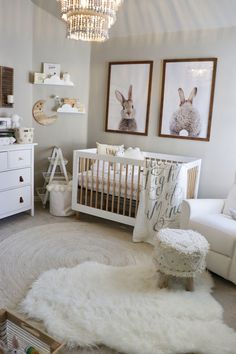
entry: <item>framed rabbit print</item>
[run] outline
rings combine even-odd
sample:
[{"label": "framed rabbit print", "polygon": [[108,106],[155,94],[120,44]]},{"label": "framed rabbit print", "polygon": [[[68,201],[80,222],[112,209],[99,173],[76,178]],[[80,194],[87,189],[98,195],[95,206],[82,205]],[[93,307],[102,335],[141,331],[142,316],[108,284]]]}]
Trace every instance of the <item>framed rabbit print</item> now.
[{"label": "framed rabbit print", "polygon": [[107,99],[106,123],[105,132],[110,132],[126,134],[147,135],[148,133],[149,110],[150,104],[153,61],[134,61],[132,62],[109,62],[108,84]]},{"label": "framed rabbit print", "polygon": [[210,135],[212,115],[217,61],[217,58],[202,58],[198,59],[186,59],[164,60],[163,65],[162,98],[161,96],[161,111],[159,125],[159,136],[164,137],[208,141],[210,140]]}]

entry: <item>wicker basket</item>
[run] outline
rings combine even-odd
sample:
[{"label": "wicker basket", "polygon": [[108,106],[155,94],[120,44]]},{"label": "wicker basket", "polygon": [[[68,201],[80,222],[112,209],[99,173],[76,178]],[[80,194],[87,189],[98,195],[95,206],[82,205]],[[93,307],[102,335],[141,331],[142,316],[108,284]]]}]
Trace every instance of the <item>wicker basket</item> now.
[{"label": "wicker basket", "polygon": [[40,354],[53,354],[57,353],[64,345],[56,341],[45,333],[35,328],[34,327],[18,317],[7,311],[2,309],[0,312],[0,339],[3,340],[10,350],[12,347],[12,340],[15,335],[18,340],[23,353],[26,348],[32,347],[36,349]]},{"label": "wicker basket", "polygon": [[17,143],[22,144],[31,144],[33,143],[34,133],[34,128],[22,128],[24,127],[15,129],[15,137],[17,141]]}]

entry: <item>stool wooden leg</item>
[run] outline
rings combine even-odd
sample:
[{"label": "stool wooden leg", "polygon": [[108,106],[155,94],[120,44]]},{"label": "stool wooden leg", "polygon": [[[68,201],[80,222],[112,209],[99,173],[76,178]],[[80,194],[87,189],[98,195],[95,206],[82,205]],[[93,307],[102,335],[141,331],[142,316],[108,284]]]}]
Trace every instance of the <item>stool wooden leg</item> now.
[{"label": "stool wooden leg", "polygon": [[186,281],[186,285],[185,287],[186,291],[190,291],[193,292],[194,290],[194,280],[192,276],[191,278],[187,278]]},{"label": "stool wooden leg", "polygon": [[167,288],[168,288],[169,276],[161,272],[159,272],[159,280],[158,285],[160,289]]}]

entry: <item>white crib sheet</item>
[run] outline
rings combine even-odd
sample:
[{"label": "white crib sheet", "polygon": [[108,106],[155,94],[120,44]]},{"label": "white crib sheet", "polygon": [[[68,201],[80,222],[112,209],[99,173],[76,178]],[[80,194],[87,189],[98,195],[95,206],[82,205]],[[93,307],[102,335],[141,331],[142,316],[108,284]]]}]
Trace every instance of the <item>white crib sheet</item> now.
[{"label": "white crib sheet", "polygon": [[[78,174],[78,185],[86,188],[86,178],[88,182],[87,186],[88,190],[92,190],[96,192],[96,190],[105,194],[109,193],[111,195],[119,196],[124,197],[126,192],[126,196],[129,200],[132,193],[132,199],[135,200],[137,199],[138,187],[138,173],[135,173],[133,177],[133,187],[132,184],[132,174],[127,174],[127,189],[125,188],[126,180],[126,173],[124,170],[121,175],[121,184],[120,181],[120,173],[114,173],[111,169],[110,173],[110,177],[109,192],[108,191],[108,171],[104,172],[104,176],[102,176],[101,170],[97,177],[97,174],[95,170],[92,176],[92,170],[87,171]],[[140,174],[140,180],[139,184],[141,187],[142,181],[142,171]]]}]

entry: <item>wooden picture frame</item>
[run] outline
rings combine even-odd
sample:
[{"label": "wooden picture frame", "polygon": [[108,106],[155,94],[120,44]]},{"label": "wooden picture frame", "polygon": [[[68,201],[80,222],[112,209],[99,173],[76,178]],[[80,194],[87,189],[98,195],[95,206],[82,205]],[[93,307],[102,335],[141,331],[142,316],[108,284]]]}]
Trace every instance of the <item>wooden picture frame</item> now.
[{"label": "wooden picture frame", "polygon": [[129,61],[125,62],[109,62],[108,78],[107,99],[105,130],[107,132],[127,134],[142,135],[148,135],[149,113],[150,108],[151,92],[153,65],[153,61]]},{"label": "wooden picture frame", "polygon": [[211,128],[216,74],[217,62],[217,58],[193,58],[191,59],[167,59],[163,61],[162,89],[159,125],[159,136],[162,137],[203,141],[209,141]]},{"label": "wooden picture frame", "polygon": [[8,98],[9,95],[12,96],[14,95],[14,69],[9,67],[0,66],[0,107],[9,108],[13,108],[14,104],[15,103],[9,103]]}]

